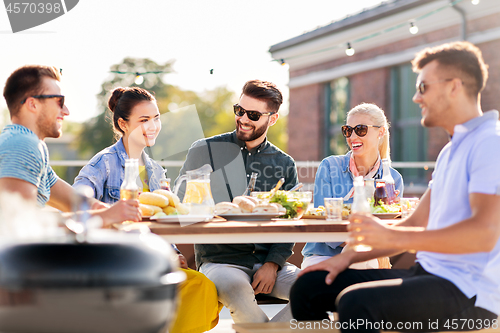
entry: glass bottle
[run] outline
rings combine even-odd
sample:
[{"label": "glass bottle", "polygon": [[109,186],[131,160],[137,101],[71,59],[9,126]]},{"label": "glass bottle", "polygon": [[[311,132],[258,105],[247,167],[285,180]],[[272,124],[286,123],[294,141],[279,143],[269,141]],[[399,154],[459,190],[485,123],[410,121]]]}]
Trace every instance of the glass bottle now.
[{"label": "glass bottle", "polygon": [[381,201],[384,205],[385,204],[389,205],[394,203],[396,198],[395,183],[394,179],[391,174],[390,169],[390,163],[391,163],[389,159],[382,159],[383,175],[381,179],[376,182],[376,189],[374,197],[375,200],[374,205],[379,205]]},{"label": "glass bottle", "polygon": [[120,188],[120,199],[124,200],[133,199],[138,199],[139,189],[137,184],[137,180],[139,176],[139,170],[138,159],[127,159],[125,162],[125,175],[124,180]]},{"label": "glass bottle", "polygon": [[166,177],[166,174],[167,170],[165,170],[164,169],[163,174],[159,181],[161,189],[170,191],[170,183],[171,179]]},{"label": "glass bottle", "polygon": [[254,191],[257,177],[259,175],[255,172],[252,172],[249,183],[244,193],[243,192],[243,196],[249,196]]},{"label": "glass bottle", "polygon": [[[354,178],[353,184],[354,186],[354,193],[353,202],[351,208],[351,213],[370,213],[371,211],[366,195],[366,192],[364,186],[364,181],[362,175]],[[371,246],[363,245],[357,245],[353,248],[357,252],[362,252],[371,251]],[[356,223],[355,221],[352,223]]]}]

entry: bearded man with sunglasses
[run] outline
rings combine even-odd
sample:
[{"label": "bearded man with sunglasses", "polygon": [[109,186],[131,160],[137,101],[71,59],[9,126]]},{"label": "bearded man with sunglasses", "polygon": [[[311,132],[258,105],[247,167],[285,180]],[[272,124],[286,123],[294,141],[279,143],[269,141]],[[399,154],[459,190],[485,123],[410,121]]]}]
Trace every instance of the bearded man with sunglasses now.
[{"label": "bearded man with sunglasses", "polygon": [[[375,332],[386,330],[438,331],[443,330],[477,330],[489,327],[498,327],[497,317],[500,313],[500,205],[500,126],[498,111],[481,112],[480,94],[486,83],[488,72],[480,50],[469,42],[455,42],[421,50],[412,62],[414,71],[418,72],[417,89],[413,99],[422,109],[422,124],[427,127],[442,127],[450,136],[450,141],[439,154],[429,187],[413,214],[396,225],[388,226],[368,214],[353,214],[350,219],[348,244],[353,247],[359,244],[369,245],[374,249],[366,253],[347,251],[315,266],[305,269],[291,291],[291,304],[294,317],[299,320],[320,320],[328,318],[326,311],[338,312],[342,332],[354,331]],[[347,269],[350,263],[377,257],[397,254],[404,251],[417,251],[417,264],[408,270],[371,270],[359,271]]]},{"label": "bearded man with sunglasses", "polygon": [[[297,173],[294,160],[267,140],[266,136],[269,127],[275,124],[279,118],[278,110],[282,102],[282,94],[274,84],[264,81],[252,80],[245,83],[239,102],[233,106],[235,117],[236,130],[231,132],[195,142],[189,150],[186,160],[180,173],[198,168],[209,163],[214,171],[211,176],[211,188],[215,202],[230,201],[244,192],[253,171],[258,174],[254,191],[269,191],[282,178],[286,178],[282,188],[288,190],[298,183]],[[197,268],[216,284],[219,299],[230,311],[233,319],[236,323],[247,322],[265,322],[269,320],[267,316],[256,303],[255,295],[261,293],[284,299],[288,299],[290,289],[299,271],[297,267],[285,261],[292,255],[293,243],[279,243],[275,244],[195,244],[195,255]],[[273,320],[280,321],[289,321],[292,317],[287,305]]]},{"label": "bearded man with sunglasses", "polygon": [[[75,190],[67,183],[58,177],[50,166],[47,146],[43,140],[47,138],[59,138],[62,134],[62,123],[65,116],[69,115],[69,111],[64,103],[65,99],[61,92],[59,82],[61,78],[59,71],[54,67],[35,65],[21,67],[13,72],[7,80],[3,93],[10,113],[12,124],[5,126],[0,135],[0,193],[10,192],[19,194],[29,203],[38,204],[41,208],[46,204],[64,212],[71,212],[72,208],[71,198],[75,195]],[[137,200],[122,201],[112,206],[107,205],[93,199],[91,214],[101,216],[105,225],[126,220],[140,221],[141,217]]]}]

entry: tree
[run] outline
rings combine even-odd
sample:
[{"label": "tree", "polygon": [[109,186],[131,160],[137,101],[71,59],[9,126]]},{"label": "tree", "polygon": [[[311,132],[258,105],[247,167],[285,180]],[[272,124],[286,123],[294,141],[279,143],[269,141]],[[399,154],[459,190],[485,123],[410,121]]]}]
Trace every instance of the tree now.
[{"label": "tree", "polygon": [[[121,73],[114,73],[111,78],[103,83],[101,91],[98,95],[100,114],[84,124],[79,140],[79,151],[89,157],[106,147],[114,143],[111,118],[111,112],[107,107],[107,103],[111,90],[119,86],[140,86],[155,94],[162,119],[163,128],[155,146],[148,150],[149,155],[157,160],[183,160],[188,149],[195,140],[234,130],[235,125],[232,105],[237,102],[237,96],[225,87],[220,87],[200,93],[181,89],[175,86],[167,84],[162,81],[162,75],[156,74],[145,74],[143,83],[139,85],[135,84],[136,72],[171,72],[173,61],[160,65],[149,59],[143,59],[125,58],[122,63],[111,66],[111,71]],[[281,117],[277,124],[270,128],[268,136],[270,141],[282,149],[286,149],[286,117]],[[188,111],[190,105],[193,112]]]},{"label": "tree", "polygon": [[[87,156],[91,156],[114,142],[111,117],[111,111],[107,108],[107,103],[111,92],[114,88],[119,87],[138,86],[156,94],[156,98],[162,98],[166,92],[161,73],[168,73],[172,71],[173,60],[161,65],[149,59],[126,58],[119,64],[112,65],[110,69],[112,73],[111,78],[104,82],[101,87],[101,91],[98,96],[100,114],[84,124],[80,137],[79,144],[79,151]],[[143,75],[144,81],[140,84],[135,83],[136,73],[148,73]]]}]

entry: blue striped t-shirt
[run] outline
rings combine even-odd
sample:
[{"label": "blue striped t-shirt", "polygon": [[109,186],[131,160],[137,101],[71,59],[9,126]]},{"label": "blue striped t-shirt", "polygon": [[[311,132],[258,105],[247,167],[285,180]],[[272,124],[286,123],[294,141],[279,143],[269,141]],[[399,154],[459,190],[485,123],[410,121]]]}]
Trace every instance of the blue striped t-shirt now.
[{"label": "blue striped t-shirt", "polygon": [[6,125],[0,135],[0,178],[14,178],[24,180],[38,187],[37,201],[39,205],[44,206],[50,197],[50,189],[56,182],[59,179],[49,164],[49,158],[48,149],[44,141],[40,140],[37,135],[27,128],[20,125]]}]

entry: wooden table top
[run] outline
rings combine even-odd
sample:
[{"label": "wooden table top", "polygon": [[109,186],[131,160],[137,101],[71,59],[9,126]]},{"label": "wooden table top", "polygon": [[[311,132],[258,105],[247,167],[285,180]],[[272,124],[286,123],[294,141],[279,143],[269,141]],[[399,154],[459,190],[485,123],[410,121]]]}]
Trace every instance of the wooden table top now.
[{"label": "wooden table top", "polygon": [[269,243],[307,242],[344,241],[347,237],[347,229],[348,221],[340,222],[329,222],[325,220],[302,219],[298,220],[275,220],[253,221],[227,221],[221,218],[216,218],[208,222],[201,222],[190,224],[175,222],[158,223],[149,221],[117,225],[116,228],[127,231],[138,228],[142,225],[148,226],[153,233],[160,235],[170,242],[179,244],[208,243]]}]

